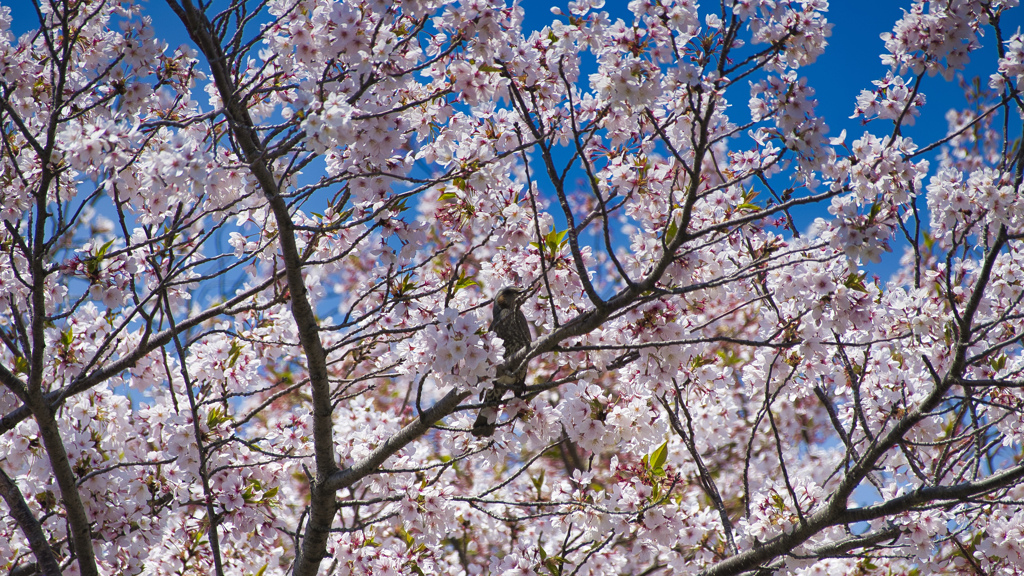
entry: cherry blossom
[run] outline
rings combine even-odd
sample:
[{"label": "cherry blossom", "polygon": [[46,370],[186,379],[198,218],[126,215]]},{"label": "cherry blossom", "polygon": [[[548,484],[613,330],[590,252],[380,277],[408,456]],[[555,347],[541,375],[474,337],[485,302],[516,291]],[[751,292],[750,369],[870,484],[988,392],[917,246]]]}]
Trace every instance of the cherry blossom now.
[{"label": "cherry blossom", "polygon": [[[877,78],[846,97],[854,118],[827,118],[809,75],[837,26],[823,0],[728,0],[721,3],[579,0],[552,9],[486,0],[272,0],[263,4],[166,2],[189,36],[172,42],[147,3],[44,1],[30,23],[0,7],[0,216],[0,568],[15,574],[638,574],[1023,573],[1022,521],[1024,218],[1020,212],[1023,38],[1008,25],[1017,1],[910,2],[880,42]],[[493,296],[507,284],[520,287],[533,343],[510,358],[491,326]],[[477,438],[471,428],[481,409],[497,413],[493,437]],[[946,111],[925,96],[960,90],[963,104]],[[526,383],[506,386],[499,376],[526,366]],[[946,126],[938,140],[921,128]]]}]

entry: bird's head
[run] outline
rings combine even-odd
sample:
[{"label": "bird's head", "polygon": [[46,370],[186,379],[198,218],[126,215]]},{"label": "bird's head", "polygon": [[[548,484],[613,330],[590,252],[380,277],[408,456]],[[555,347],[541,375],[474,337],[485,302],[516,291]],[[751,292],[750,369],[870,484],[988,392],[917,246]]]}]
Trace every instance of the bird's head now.
[{"label": "bird's head", "polygon": [[514,286],[505,286],[499,290],[494,299],[495,304],[500,308],[515,308],[519,303],[517,300],[520,295],[525,293],[527,291]]}]

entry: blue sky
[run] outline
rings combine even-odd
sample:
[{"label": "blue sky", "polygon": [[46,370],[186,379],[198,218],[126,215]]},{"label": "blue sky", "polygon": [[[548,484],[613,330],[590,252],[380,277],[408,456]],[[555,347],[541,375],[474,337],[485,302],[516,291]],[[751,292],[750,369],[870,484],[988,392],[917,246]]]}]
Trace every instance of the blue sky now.
[{"label": "blue sky", "polygon": [[[799,72],[816,91],[819,115],[824,117],[830,128],[829,136],[837,136],[845,128],[848,145],[866,130],[860,119],[850,119],[860,90],[875,88],[870,81],[884,77],[887,70],[878,56],[885,50],[880,34],[888,31],[911,3],[892,0],[834,0],[826,16],[834,25],[828,48],[815,64],[802,68]],[[940,77],[925,78],[922,90],[928,100],[915,126],[907,128],[904,133],[920,144],[934,141],[946,135],[947,125],[944,115],[949,109],[963,105],[962,93],[955,82],[946,82]],[[167,41],[171,49],[189,40],[182,25],[162,0],[140,0],[145,10],[153,17],[157,35]],[[990,31],[981,41],[983,48],[973,55],[971,64],[964,74],[968,78],[979,75],[985,85],[988,75],[995,71],[996,41]],[[14,17],[12,28],[16,35],[36,27],[38,22],[31,0],[7,0]],[[539,28],[553,20],[550,8],[553,3],[535,0],[525,0],[522,4],[526,12],[526,26]],[[608,11],[613,19],[620,18],[631,24],[632,18],[627,9],[628,0],[608,0],[603,9]],[[1016,8],[1004,17],[1004,30],[1007,36],[1024,23],[1024,8]],[[745,92],[741,89],[728,95],[738,120],[746,116]],[[822,206],[796,214],[799,228],[806,229],[808,221],[801,220],[821,214]],[[892,131],[892,121],[877,121],[867,128],[878,135]],[[704,2],[708,9],[718,12],[719,2]],[[567,1],[562,0],[554,3],[565,8]],[[1019,126],[1017,118],[1010,123]]]},{"label": "blue sky", "polygon": [[[848,119],[854,108],[855,98],[861,89],[872,89],[871,80],[884,76],[886,70],[878,56],[884,49],[880,34],[889,30],[910,3],[893,0],[835,0],[830,3],[827,19],[835,25],[829,47],[816,63],[800,71],[817,91],[820,114],[826,117],[834,135],[844,128],[852,135],[861,133],[860,121]],[[947,109],[960,103],[960,93],[954,84],[947,84],[940,78],[926,79],[924,90],[928,100],[921,122],[912,130],[922,141],[944,136],[946,126],[943,117]],[[162,0],[140,0],[146,11],[152,15],[158,35],[167,41],[171,49],[188,40],[181,24]],[[0,0],[0,4],[10,6],[14,17],[12,28],[17,35],[38,25],[32,0]],[[982,54],[974,58],[966,75],[980,75],[984,78],[994,70],[995,38],[990,34],[981,39],[983,45]],[[550,2],[527,0],[521,3],[526,11],[526,25],[539,27],[552,21],[551,5],[565,6],[565,1]],[[613,18],[621,17],[628,22],[632,20],[626,7],[628,0],[608,0],[604,8]],[[1024,7],[1012,11],[1004,18],[1005,30],[1011,33],[1024,23]],[[704,1],[704,5],[717,12],[719,3]]]},{"label": "blue sky", "polygon": [[[873,89],[872,80],[884,77],[887,67],[882,64],[879,56],[884,50],[884,43],[879,34],[890,31],[896,20],[902,16],[901,8],[909,8],[910,3],[887,0],[840,0],[831,3],[828,18],[834,25],[829,47],[814,65],[802,71],[816,89],[820,112],[826,117],[834,136],[845,127],[850,136],[859,135],[863,130],[860,119],[848,119],[854,109],[856,95],[863,89]],[[955,82],[947,83],[940,77],[925,78],[922,91],[926,94],[927,102],[916,125],[907,130],[917,142],[929,142],[945,136],[947,127],[944,116],[948,109],[962,105],[962,94]],[[981,76],[985,85],[989,74],[995,72],[996,53],[996,41],[993,34],[980,38],[983,48],[972,57],[972,61],[965,73],[965,77]],[[1024,9],[1019,8],[1010,12],[1003,20],[1003,28],[1007,36],[1024,23]]]}]

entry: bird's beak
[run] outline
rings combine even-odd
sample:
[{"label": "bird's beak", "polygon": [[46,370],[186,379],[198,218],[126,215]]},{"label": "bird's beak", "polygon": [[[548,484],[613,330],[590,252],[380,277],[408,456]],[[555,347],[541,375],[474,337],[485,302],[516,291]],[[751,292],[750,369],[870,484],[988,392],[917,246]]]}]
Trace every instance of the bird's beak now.
[{"label": "bird's beak", "polygon": [[515,287],[515,291],[516,295],[515,301],[517,306],[521,305],[532,293],[532,290]]}]

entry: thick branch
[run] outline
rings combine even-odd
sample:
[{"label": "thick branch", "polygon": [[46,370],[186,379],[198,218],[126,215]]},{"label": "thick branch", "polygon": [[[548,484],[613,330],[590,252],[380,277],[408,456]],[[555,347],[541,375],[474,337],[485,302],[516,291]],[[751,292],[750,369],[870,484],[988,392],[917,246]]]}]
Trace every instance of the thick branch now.
[{"label": "thick branch", "polygon": [[307,363],[313,409],[313,430],[316,476],[313,481],[310,526],[294,567],[295,575],[315,574],[326,551],[326,536],[334,517],[333,492],[319,488],[336,470],[329,385],[325,351],[319,333],[319,328],[302,275],[302,259],[297,246],[294,227],[287,203],[281,195],[277,179],[267,159],[254,123],[240,95],[238,84],[231,71],[221,46],[206,15],[195,7],[190,0],[182,0],[180,5],[173,0],[167,1],[185,25],[190,35],[207,58],[215,84],[225,105],[224,112],[235,140],[267,200],[275,219],[290,297],[291,311]]},{"label": "thick branch", "polygon": [[405,427],[387,440],[361,461],[348,468],[334,473],[324,485],[325,489],[334,491],[351,486],[360,479],[374,472],[386,459],[423,434],[438,421],[450,414],[457,408],[460,402],[469,396],[470,392],[458,389],[454,389],[446,394],[442,399],[428,409],[423,411],[420,418]]}]

